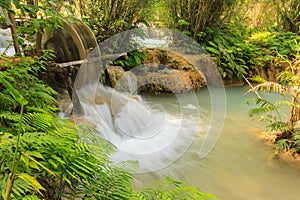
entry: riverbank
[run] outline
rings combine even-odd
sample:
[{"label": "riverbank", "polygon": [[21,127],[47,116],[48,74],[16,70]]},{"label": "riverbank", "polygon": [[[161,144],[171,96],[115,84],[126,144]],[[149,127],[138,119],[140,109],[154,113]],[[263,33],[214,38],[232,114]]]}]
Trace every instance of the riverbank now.
[{"label": "riverbank", "polygon": [[299,165],[299,170],[300,168],[300,154],[294,153],[289,150],[286,150],[279,152],[275,150],[275,146],[274,144],[277,136],[275,134],[260,132],[257,136],[258,140],[260,140],[264,142],[267,145],[273,148],[273,154],[269,156],[273,159],[280,159],[285,162],[288,163],[293,163],[297,165]]}]

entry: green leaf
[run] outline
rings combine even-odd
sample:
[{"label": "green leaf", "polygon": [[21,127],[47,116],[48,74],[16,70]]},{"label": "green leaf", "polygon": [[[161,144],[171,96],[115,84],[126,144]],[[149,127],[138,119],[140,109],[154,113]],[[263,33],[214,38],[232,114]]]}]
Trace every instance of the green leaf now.
[{"label": "green leaf", "polygon": [[23,180],[28,184],[34,189],[38,192],[40,193],[39,190],[45,190],[45,188],[33,177],[26,173],[22,173],[17,176],[17,177]]},{"label": "green leaf", "polygon": [[23,155],[21,155],[20,159],[24,162],[26,166],[29,166],[29,158]]},{"label": "green leaf", "polygon": [[39,200],[41,199],[37,196],[33,195],[28,195],[24,197],[23,196],[22,200]]},{"label": "green leaf", "polygon": [[36,162],[30,161],[29,163],[29,167],[33,168],[34,169],[40,170],[40,169],[37,164]]},{"label": "green leaf", "polygon": [[264,79],[260,76],[256,76],[250,79],[255,82],[262,83],[268,82],[268,81]]},{"label": "green leaf", "polygon": [[41,153],[40,152],[32,151],[26,151],[25,153],[30,156],[38,158],[45,160]]},{"label": "green leaf", "polygon": [[210,47],[206,47],[206,50],[211,53],[218,55],[220,55],[220,51],[214,48]]},{"label": "green leaf", "polygon": [[0,9],[0,17],[1,15],[4,19],[4,23],[8,25],[11,25],[11,22],[6,11],[1,7],[3,4],[1,4]]},{"label": "green leaf", "polygon": [[22,155],[26,156],[28,158],[32,161],[36,163],[38,165],[44,169],[49,173],[54,176],[56,176],[56,174],[41,163],[36,160],[32,157],[23,152],[22,151]]},{"label": "green leaf", "polygon": [[18,91],[7,81],[6,80],[4,77],[5,77],[5,74],[2,72],[0,72],[0,82],[6,87],[9,92],[13,97],[16,100],[22,105],[24,106],[28,103]]},{"label": "green leaf", "polygon": [[60,164],[65,165],[66,163],[59,157],[55,155],[52,155],[52,158],[59,162]]}]

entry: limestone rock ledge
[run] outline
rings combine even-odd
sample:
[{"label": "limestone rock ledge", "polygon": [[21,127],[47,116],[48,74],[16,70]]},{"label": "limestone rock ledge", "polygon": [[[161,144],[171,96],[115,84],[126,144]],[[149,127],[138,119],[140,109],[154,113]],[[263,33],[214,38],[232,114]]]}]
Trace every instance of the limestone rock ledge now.
[{"label": "limestone rock ledge", "polygon": [[106,76],[106,84],[120,91],[132,93],[184,93],[199,89],[201,87],[206,85],[206,78],[202,72],[180,56],[172,52],[158,49],[148,49],[143,51],[146,56],[141,65],[131,69],[132,70],[126,71],[120,66],[108,66]]}]

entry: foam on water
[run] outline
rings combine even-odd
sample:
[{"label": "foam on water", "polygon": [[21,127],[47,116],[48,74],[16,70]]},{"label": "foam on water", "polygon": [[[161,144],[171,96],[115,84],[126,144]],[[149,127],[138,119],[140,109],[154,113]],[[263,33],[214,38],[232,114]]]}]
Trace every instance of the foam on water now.
[{"label": "foam on water", "polygon": [[[225,93],[222,80],[216,66],[211,59],[200,45],[190,38],[183,34],[174,30],[145,28],[129,30],[113,36],[107,40],[103,41],[98,47],[91,51],[87,59],[89,61],[81,66],[74,84],[74,109],[78,108],[79,113],[83,114],[83,118],[93,124],[102,135],[101,136],[107,139],[117,147],[117,151],[111,158],[116,162],[120,162],[126,160],[138,160],[141,172],[148,172],[163,168],[171,164],[183,155],[193,141],[196,134],[203,138],[203,143],[199,150],[199,154],[202,159],[210,153],[219,137],[223,125],[225,113]],[[99,81],[106,70],[107,64],[113,62],[117,57],[122,55],[126,52],[130,52],[136,50],[142,50],[150,46],[174,53],[187,61],[197,69],[201,70],[207,81],[207,87],[211,95],[211,116],[216,120],[211,120],[211,124],[203,126],[200,123],[200,109],[198,103],[198,99],[193,91],[188,94],[180,95],[175,94],[174,88],[166,84],[165,86],[170,88],[177,100],[177,104],[178,112],[175,114],[159,103],[156,105],[150,102],[145,103],[141,97],[133,94],[140,86],[134,77],[140,75],[138,73],[118,83],[121,88],[128,88],[128,94],[121,93],[112,88],[104,87]],[[178,80],[191,87],[187,79],[179,73]],[[139,71],[141,66],[137,66],[129,72]],[[192,50],[193,54],[187,54],[188,50]],[[199,128],[203,131],[199,135]],[[146,84],[153,84],[151,81]],[[122,82],[126,83],[123,87]],[[157,73],[163,73],[158,70]]]},{"label": "foam on water", "polygon": [[[181,115],[172,115],[160,105],[151,105],[145,103],[142,98],[137,99],[127,94],[122,94],[111,88],[105,87],[99,83],[96,94],[97,102],[103,102],[94,105],[86,104],[82,104],[85,113],[84,118],[90,122],[92,122],[98,131],[104,135],[101,135],[117,147],[117,152],[111,156],[113,161],[118,162],[129,160],[136,160],[139,164],[139,172],[143,172],[155,170],[165,167],[171,164],[180,157],[191,144],[198,127],[198,118],[199,112],[194,105],[192,111],[189,111],[189,115],[185,115],[183,111]],[[191,104],[187,104],[189,108]],[[193,117],[189,117],[192,113]]]}]

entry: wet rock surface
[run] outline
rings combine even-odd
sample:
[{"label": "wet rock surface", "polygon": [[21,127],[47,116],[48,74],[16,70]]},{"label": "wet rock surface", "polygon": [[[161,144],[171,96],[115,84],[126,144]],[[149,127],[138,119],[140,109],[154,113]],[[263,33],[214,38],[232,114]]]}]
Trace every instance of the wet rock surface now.
[{"label": "wet rock surface", "polygon": [[123,67],[119,66],[108,66],[106,78],[108,85],[120,91],[134,93],[132,92],[145,93],[185,93],[193,90],[197,90],[201,87],[206,85],[206,80],[204,74],[181,56],[171,52],[159,49],[148,49],[143,51],[146,56],[141,65],[131,69],[130,71],[125,71]]}]

